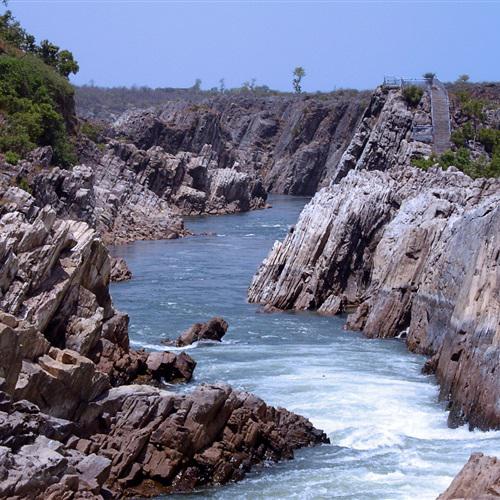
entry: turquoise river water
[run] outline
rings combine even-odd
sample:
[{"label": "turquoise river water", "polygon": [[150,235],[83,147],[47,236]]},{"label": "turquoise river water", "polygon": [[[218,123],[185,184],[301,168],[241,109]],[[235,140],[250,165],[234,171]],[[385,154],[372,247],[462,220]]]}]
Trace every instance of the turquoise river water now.
[{"label": "turquoise river water", "polygon": [[126,259],[134,275],[133,280],[112,285],[112,296],[117,307],[130,315],[130,334],[133,346],[154,350],[166,349],[159,340],[175,337],[196,321],[205,321],[217,314],[229,322],[229,329],[221,345],[202,344],[189,347],[188,352],[198,363],[193,382],[174,389],[187,392],[201,382],[223,382],[255,393],[270,404],[282,406],[308,417],[315,425],[328,433],[332,444],[297,451],[295,459],[256,470],[239,483],[201,491],[181,498],[252,499],[432,499],[445,489],[473,451],[500,454],[500,432],[469,432],[467,428],[448,429],[445,404],[438,402],[438,388],[433,377],[421,375],[424,357],[408,353],[402,340],[367,340],[361,334],[343,331],[343,317],[323,317],[313,313],[263,313],[260,306],[246,303],[246,291],[254,273],[276,239],[282,239],[298,216],[307,198],[271,197],[272,209],[235,215],[188,218],[185,224],[192,232],[207,234],[170,241],[138,242],[112,249],[113,253]]}]

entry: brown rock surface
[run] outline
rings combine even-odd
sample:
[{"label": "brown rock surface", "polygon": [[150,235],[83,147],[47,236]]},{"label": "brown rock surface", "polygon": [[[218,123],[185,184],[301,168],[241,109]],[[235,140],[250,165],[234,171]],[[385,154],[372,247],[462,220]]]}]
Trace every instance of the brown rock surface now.
[{"label": "brown rock surface", "polygon": [[176,341],[171,341],[167,340],[163,342],[168,345],[172,344],[181,347],[189,345],[201,340],[221,341],[222,337],[226,334],[228,327],[227,321],[220,317],[215,317],[204,323],[196,323],[180,335]]},{"label": "brown rock surface", "polygon": [[494,500],[500,498],[500,461],[497,457],[486,456],[481,453],[473,453],[463,468],[457,475],[445,492],[438,497],[438,500]]},{"label": "brown rock surface", "polygon": [[111,264],[110,281],[115,282],[119,282],[128,280],[132,278],[132,273],[128,267],[127,263],[126,263],[125,259],[118,257],[111,257]]},{"label": "brown rock surface", "polygon": [[[326,436],[320,431],[315,430],[307,420],[283,409],[272,408],[251,394],[235,391],[227,385],[200,386],[188,395],[180,395],[144,386],[127,386],[113,389],[90,405],[81,420],[80,434],[83,440],[90,443],[90,449],[99,449],[99,454],[109,457],[113,462],[107,484],[113,490],[127,496],[150,496],[178,491],[189,491],[201,486],[221,484],[242,478],[252,465],[267,460],[291,459],[295,448],[327,442]],[[113,420],[104,415],[116,415]]]}]

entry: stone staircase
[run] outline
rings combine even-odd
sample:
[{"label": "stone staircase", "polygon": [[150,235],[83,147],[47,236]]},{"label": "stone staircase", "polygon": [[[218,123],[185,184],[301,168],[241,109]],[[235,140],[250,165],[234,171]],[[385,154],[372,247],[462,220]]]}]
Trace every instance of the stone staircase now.
[{"label": "stone staircase", "polygon": [[450,118],[448,94],[442,82],[435,78],[434,79],[431,88],[431,103],[432,113],[433,135],[433,152],[438,155],[441,154],[450,148],[450,138],[451,134],[450,125]]}]

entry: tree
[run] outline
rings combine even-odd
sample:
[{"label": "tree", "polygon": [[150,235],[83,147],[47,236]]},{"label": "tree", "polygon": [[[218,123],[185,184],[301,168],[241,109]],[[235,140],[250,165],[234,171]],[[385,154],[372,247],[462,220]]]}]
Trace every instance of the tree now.
[{"label": "tree", "polygon": [[192,89],[198,92],[202,89],[201,88],[202,80],[199,78],[198,77],[195,81],[194,85],[193,85]]},{"label": "tree", "polygon": [[472,120],[473,124],[474,131],[474,135],[473,140],[476,141],[478,131],[478,127],[481,122],[485,120],[484,109],[484,103],[482,100],[470,98],[470,99],[462,103],[462,109],[466,116]]},{"label": "tree", "polygon": [[457,80],[458,83],[467,83],[469,81],[470,77],[468,74],[463,74],[459,76]]},{"label": "tree", "polygon": [[67,50],[63,50],[58,53],[56,67],[59,73],[64,77],[68,78],[70,74],[76,74],[79,70],[79,65],[74,59],[73,54]]},{"label": "tree", "polygon": [[53,67],[57,66],[58,59],[59,47],[53,44],[47,40],[43,40],[40,44],[38,51],[39,55],[45,63]]},{"label": "tree", "polygon": [[293,74],[294,78],[292,82],[293,87],[296,93],[300,94],[302,92],[301,83],[302,78],[306,76],[306,75],[305,71],[303,67],[299,66],[294,69]]},{"label": "tree", "polygon": [[427,72],[423,74],[423,78],[432,83],[433,80],[436,76],[436,74],[432,72]]}]

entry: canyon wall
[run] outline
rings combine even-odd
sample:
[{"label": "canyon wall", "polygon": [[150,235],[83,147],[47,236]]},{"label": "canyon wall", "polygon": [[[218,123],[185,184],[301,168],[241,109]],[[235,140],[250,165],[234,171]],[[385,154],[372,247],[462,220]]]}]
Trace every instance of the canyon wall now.
[{"label": "canyon wall", "polygon": [[498,254],[500,229],[500,180],[472,180],[460,172],[424,171],[408,168],[404,170],[363,172],[351,171],[340,183],[321,190],[305,208],[297,224],[283,242],[277,242],[253,279],[249,292],[249,300],[282,309],[306,309],[331,314],[348,311],[347,328],[361,330],[369,337],[394,337],[404,335],[410,350],[432,356],[428,369],[435,372],[440,383],[442,397],[450,400],[450,425],[458,425],[467,420],[471,426],[484,429],[500,426],[498,370],[500,362],[500,315]]},{"label": "canyon wall", "polygon": [[500,179],[472,179],[451,166],[446,172],[436,167],[426,171],[411,167],[411,159],[430,155],[430,145],[414,138],[415,125],[429,124],[429,107],[426,94],[417,108],[408,108],[399,90],[386,91],[379,89],[375,94],[350,144],[339,162],[330,186],[320,190],[304,209],[297,224],[283,242],[277,242],[255,276],[249,290],[249,301],[266,304],[267,308],[316,310],[326,314],[349,313],[346,328],[363,331],[368,337],[405,337],[410,350],[431,356],[425,370],[435,373],[441,385],[441,398],[449,400],[449,423],[453,426],[469,421],[470,426],[484,429],[500,427],[498,368],[500,364],[500,306],[498,253],[500,229]]},{"label": "canyon wall", "polygon": [[318,96],[276,96],[228,95],[203,99],[199,102],[181,101],[171,101],[155,109],[126,113],[113,124],[114,134],[144,150],[159,145],[171,154],[187,151],[199,154],[207,143],[218,155],[218,167],[233,169],[250,174],[262,180],[266,190],[276,193],[300,195],[313,195],[319,186],[327,184],[352,136],[368,102],[368,93],[354,93],[346,91]]}]

